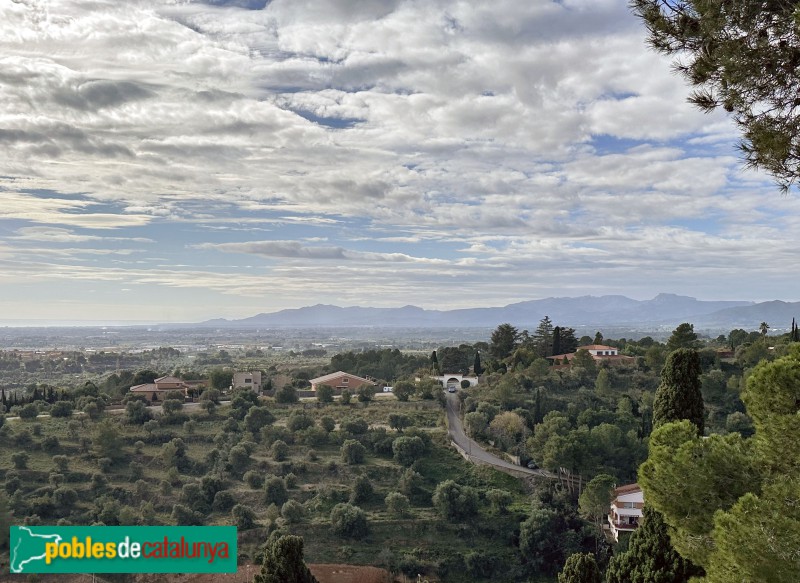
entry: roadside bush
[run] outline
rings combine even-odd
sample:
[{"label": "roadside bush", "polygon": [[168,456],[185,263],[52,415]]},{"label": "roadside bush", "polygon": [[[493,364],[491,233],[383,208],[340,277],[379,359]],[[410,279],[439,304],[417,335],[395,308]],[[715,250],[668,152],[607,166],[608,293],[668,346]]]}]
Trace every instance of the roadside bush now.
[{"label": "roadside bush", "polygon": [[374,396],[376,392],[376,388],[373,384],[366,384],[366,383],[357,388],[357,397],[359,402],[367,403],[373,400]]},{"label": "roadside bush", "polygon": [[62,418],[71,417],[73,410],[73,406],[72,402],[68,401],[56,401],[52,406],[50,410],[50,416],[57,418]]},{"label": "roadside bush", "polygon": [[38,407],[34,403],[30,403],[21,407],[19,411],[18,416],[22,419],[26,420],[35,419],[39,413]]},{"label": "roadside bush", "polygon": [[338,503],[332,510],[330,516],[331,524],[334,534],[357,539],[363,538],[368,532],[368,526],[366,514],[361,508],[347,503]]}]

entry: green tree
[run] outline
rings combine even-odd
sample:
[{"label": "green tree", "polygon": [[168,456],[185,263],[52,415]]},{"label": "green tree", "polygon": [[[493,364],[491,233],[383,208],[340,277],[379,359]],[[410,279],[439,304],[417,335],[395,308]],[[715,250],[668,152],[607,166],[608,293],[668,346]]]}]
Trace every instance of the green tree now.
[{"label": "green tree", "polygon": [[417,436],[408,437],[404,436],[395,439],[392,443],[392,449],[395,461],[404,466],[410,466],[425,453],[425,445],[422,439]]},{"label": "green tree", "polygon": [[284,481],[280,478],[276,476],[272,476],[265,481],[264,489],[265,495],[265,502],[267,505],[274,504],[278,507],[282,506],[288,499],[288,493]]},{"label": "green tree", "polygon": [[759,331],[762,336],[762,337],[766,338],[767,335],[770,328],[769,324],[766,322],[762,322],[759,326]]},{"label": "green tree", "polygon": [[364,462],[366,450],[365,446],[356,440],[349,439],[344,441],[341,447],[341,458],[342,462],[352,465],[355,464],[360,464]]},{"label": "green tree", "polygon": [[508,506],[512,503],[513,499],[511,493],[506,490],[492,488],[487,490],[485,494],[486,498],[490,503],[493,512],[497,514],[505,514],[508,510]]},{"label": "green tree", "polygon": [[450,520],[461,520],[472,516],[478,512],[478,494],[476,490],[469,486],[461,485],[452,480],[447,480],[438,484],[434,491],[432,499],[434,508],[444,517]]},{"label": "green tree", "polygon": [[[677,548],[700,561],[706,570],[708,583],[729,583],[743,581],[758,583],[787,583],[800,580],[800,565],[795,556],[800,544],[800,454],[797,445],[800,434],[800,348],[794,346],[785,357],[758,365],[749,376],[742,397],[755,426],[755,435],[748,440],[736,435],[699,439],[686,424],[670,423],[654,433],[652,438],[653,460],[642,466],[641,476],[646,497],[661,512],[672,527]],[[680,496],[685,496],[686,505],[681,509],[681,501],[669,499],[665,484],[655,482],[668,477],[683,480]],[[686,508],[702,496],[702,508]]]},{"label": "green tree", "polygon": [[747,166],[762,169],[771,174],[782,188],[787,189],[800,178],[800,117],[798,113],[798,97],[800,85],[797,69],[800,59],[800,38],[797,25],[799,13],[797,3],[790,0],[755,2],[744,0],[729,0],[724,2],[653,0],[631,0],[632,9],[643,21],[648,30],[650,46],[659,52],[680,57],[675,69],[695,88],[688,101],[707,113],[720,107],[731,114],[742,135],[740,146]]},{"label": "green tree", "polygon": [[371,383],[364,383],[358,387],[357,392],[357,398],[359,402],[367,403],[373,400],[376,391],[376,387]]},{"label": "green tree", "polygon": [[600,571],[593,555],[581,553],[574,553],[567,560],[562,571],[558,576],[558,583],[601,583],[602,579]]},{"label": "green tree", "polygon": [[303,550],[304,542],[301,536],[290,535],[271,537],[264,551],[262,566],[260,573],[254,579],[254,583],[318,583],[317,579],[313,576],[303,560]]},{"label": "green tree", "polygon": [[432,374],[437,375],[440,373],[440,369],[436,349],[432,353],[430,358],[431,362],[431,368]]},{"label": "green tree", "polygon": [[338,503],[332,510],[330,516],[331,525],[334,533],[343,536],[358,539],[363,538],[368,532],[368,526],[366,514],[360,507],[346,503]]},{"label": "green tree", "polygon": [[256,521],[257,516],[254,510],[249,506],[241,504],[236,504],[231,511],[231,515],[233,522],[239,529],[248,530],[256,526]]},{"label": "green tree", "polygon": [[233,372],[229,370],[225,370],[221,368],[216,368],[209,372],[209,380],[213,389],[222,390],[227,389],[231,386],[233,378]]},{"label": "green tree", "polygon": [[566,555],[570,554],[565,543],[566,526],[564,518],[556,510],[549,508],[537,507],[532,510],[527,519],[520,524],[520,552],[533,570],[548,573],[553,573],[564,563]]},{"label": "green tree", "polygon": [[701,436],[704,431],[704,405],[702,396],[700,375],[701,371],[699,356],[695,350],[683,348],[673,351],[668,357],[661,375],[661,383],[656,392],[653,407],[653,426],[657,427],[665,423],[686,419],[693,422]]},{"label": "green tree", "polygon": [[316,393],[317,398],[320,403],[333,403],[334,390],[332,386],[326,384],[322,384],[317,386]]},{"label": "green tree", "polygon": [[473,371],[476,376],[480,376],[485,370],[481,363],[480,352],[476,350],[475,355],[473,362]]},{"label": "green tree", "polygon": [[498,326],[491,334],[491,341],[489,350],[491,355],[497,360],[502,360],[509,357],[513,352],[517,346],[520,338],[520,334],[517,328],[507,323]]},{"label": "green tree", "polygon": [[631,535],[628,551],[616,555],[610,560],[606,575],[605,583],[687,583],[690,577],[699,573],[690,563],[681,557],[671,545],[667,527],[661,516],[657,511],[646,505],[638,529]]},{"label": "green tree", "polygon": [[369,479],[364,475],[360,475],[355,480],[349,502],[355,505],[362,504],[369,501],[372,497],[374,493],[374,489]]},{"label": "green tree", "polygon": [[533,335],[533,341],[538,355],[543,358],[553,355],[553,340],[554,326],[549,316],[545,316],[539,323]]},{"label": "green tree", "polygon": [[109,421],[105,421],[96,425],[93,440],[97,457],[102,458],[109,458],[113,460],[120,459],[126,455],[123,448],[124,442],[119,428],[116,423]]},{"label": "green tree", "polygon": [[388,419],[389,424],[390,428],[394,429],[400,432],[405,428],[410,426],[412,422],[410,418],[406,415],[398,413],[390,413]]},{"label": "green tree", "polygon": [[274,416],[267,407],[252,406],[244,418],[244,422],[246,429],[254,434],[258,434],[262,428],[267,426],[274,422]]},{"label": "green tree", "polygon": [[400,517],[406,516],[410,511],[410,503],[408,497],[398,492],[390,492],[385,498],[385,502],[387,510],[389,513],[395,516]]},{"label": "green tree", "polygon": [[616,482],[615,478],[607,474],[599,474],[588,483],[579,496],[579,505],[580,513],[594,522],[600,534],[602,534],[602,524],[609,512],[610,505],[613,498],[613,489]]},{"label": "green tree", "polygon": [[595,390],[596,394],[600,397],[607,397],[611,395],[611,389],[610,385],[609,374],[607,370],[604,368],[598,372],[595,382]]},{"label": "green tree", "polygon": [[416,392],[416,388],[414,384],[408,381],[400,381],[395,383],[393,387],[393,393],[397,400],[405,402]]},{"label": "green tree", "polygon": [[277,403],[288,404],[295,403],[299,400],[296,389],[291,384],[286,384],[280,389],[276,391],[275,396],[275,400]]},{"label": "green tree", "polygon": [[687,323],[682,323],[673,331],[667,342],[667,350],[670,352],[680,349],[694,349],[699,347],[698,337],[694,330],[693,324]]}]

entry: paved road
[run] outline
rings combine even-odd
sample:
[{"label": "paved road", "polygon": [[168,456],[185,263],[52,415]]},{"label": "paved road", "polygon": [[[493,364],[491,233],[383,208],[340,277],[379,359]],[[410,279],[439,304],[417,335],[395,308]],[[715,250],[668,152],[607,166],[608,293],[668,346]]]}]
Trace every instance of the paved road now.
[{"label": "paved road", "polygon": [[542,469],[534,470],[511,463],[488,452],[478,443],[466,436],[459,414],[460,401],[457,393],[446,393],[447,403],[447,412],[449,431],[452,440],[472,457],[491,465],[502,471],[512,471],[516,474],[524,474],[534,477],[557,479],[556,475]]}]

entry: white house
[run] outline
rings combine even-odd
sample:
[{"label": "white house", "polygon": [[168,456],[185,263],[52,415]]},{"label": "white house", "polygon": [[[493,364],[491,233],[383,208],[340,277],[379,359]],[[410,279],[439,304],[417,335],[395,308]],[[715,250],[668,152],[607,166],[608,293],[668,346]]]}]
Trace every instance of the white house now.
[{"label": "white house", "polygon": [[637,483],[614,488],[614,498],[611,504],[608,519],[613,537],[618,542],[620,533],[631,532],[637,528],[641,519],[644,502],[643,492]]},{"label": "white house", "polygon": [[232,388],[251,388],[257,391],[261,390],[262,380],[262,373],[259,371],[254,371],[252,372],[238,372],[234,373],[232,383]]}]

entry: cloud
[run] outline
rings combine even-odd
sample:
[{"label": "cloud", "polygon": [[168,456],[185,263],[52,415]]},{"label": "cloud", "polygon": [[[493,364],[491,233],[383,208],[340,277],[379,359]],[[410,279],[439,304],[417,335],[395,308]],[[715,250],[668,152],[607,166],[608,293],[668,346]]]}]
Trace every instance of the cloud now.
[{"label": "cloud", "polygon": [[241,253],[252,254],[270,258],[308,259],[315,260],[386,262],[437,264],[447,264],[448,262],[444,260],[411,256],[403,253],[382,253],[351,250],[340,247],[326,246],[306,246],[297,241],[255,241],[257,242],[212,244],[208,243],[196,245],[196,248],[206,250],[216,250],[229,253]]}]

